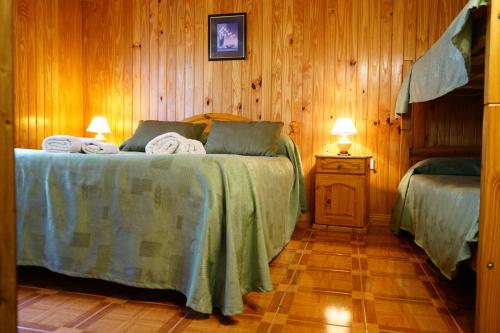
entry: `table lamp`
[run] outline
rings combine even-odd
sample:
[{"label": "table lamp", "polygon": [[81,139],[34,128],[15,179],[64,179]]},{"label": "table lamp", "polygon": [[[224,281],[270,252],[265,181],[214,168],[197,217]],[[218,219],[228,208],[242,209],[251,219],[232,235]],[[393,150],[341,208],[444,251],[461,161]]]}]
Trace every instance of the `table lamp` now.
[{"label": "table lamp", "polygon": [[347,136],[349,134],[357,134],[357,131],[351,119],[346,117],[337,118],[337,119],[331,131],[331,135],[341,135],[341,138],[337,141],[337,145],[339,149],[339,156],[350,156],[348,151],[352,143]]},{"label": "table lamp", "polygon": [[97,140],[102,141],[106,140],[102,133],[111,133],[110,128],[108,123],[105,117],[101,116],[95,116],[92,120],[90,124],[87,129],[88,132],[96,133],[95,138]]}]

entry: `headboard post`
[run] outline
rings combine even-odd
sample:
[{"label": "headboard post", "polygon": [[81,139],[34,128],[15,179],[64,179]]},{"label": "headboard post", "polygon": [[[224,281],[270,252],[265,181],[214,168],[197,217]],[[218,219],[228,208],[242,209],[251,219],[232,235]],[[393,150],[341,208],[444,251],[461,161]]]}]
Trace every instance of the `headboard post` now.
[{"label": "headboard post", "polygon": [[289,131],[288,133],[290,137],[294,140],[296,140],[296,138],[299,134],[299,130],[300,126],[299,127],[299,122],[295,121],[291,121],[289,124]]}]

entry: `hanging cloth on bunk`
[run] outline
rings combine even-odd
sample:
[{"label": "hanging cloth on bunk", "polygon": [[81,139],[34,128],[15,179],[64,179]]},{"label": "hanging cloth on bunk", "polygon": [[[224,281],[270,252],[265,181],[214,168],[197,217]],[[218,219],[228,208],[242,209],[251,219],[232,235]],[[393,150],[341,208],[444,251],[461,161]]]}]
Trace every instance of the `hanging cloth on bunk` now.
[{"label": "hanging cloth on bunk", "polygon": [[409,108],[409,103],[422,102],[432,100],[442,96],[455,89],[469,83],[472,34],[472,23],[471,12],[481,6],[487,5],[488,0],[470,0],[461,11],[444,33],[432,47],[420,58],[415,62],[404,79],[397,98],[395,110],[396,117],[408,112]]}]

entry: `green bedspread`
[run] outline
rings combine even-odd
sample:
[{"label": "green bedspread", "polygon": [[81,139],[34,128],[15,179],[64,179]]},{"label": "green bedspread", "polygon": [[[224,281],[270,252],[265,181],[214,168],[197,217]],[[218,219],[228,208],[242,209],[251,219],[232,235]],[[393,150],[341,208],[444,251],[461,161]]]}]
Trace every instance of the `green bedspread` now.
[{"label": "green bedspread", "polygon": [[430,159],[418,163],[409,170],[402,180],[398,188],[396,204],[393,212],[392,229],[395,233],[405,230],[415,235],[415,243],[425,250],[429,257],[445,276],[450,279],[456,274],[459,263],[471,257],[469,242],[478,242],[479,217],[480,169],[480,161],[471,159]]},{"label": "green bedspread", "polygon": [[281,151],[288,156],[270,157],[258,157],[231,155],[189,155],[155,156],[134,153],[113,155],[56,154],[30,150],[16,150],[18,264],[42,266],[67,275],[102,279],[138,287],[179,290],[187,297],[187,306],[199,312],[208,313],[218,306],[225,315],[237,314],[243,311],[242,295],[251,291],[270,291],[272,287],[268,262],[277,255],[289,240],[302,207],[305,207],[302,168],[297,150],[291,139],[282,142]]}]

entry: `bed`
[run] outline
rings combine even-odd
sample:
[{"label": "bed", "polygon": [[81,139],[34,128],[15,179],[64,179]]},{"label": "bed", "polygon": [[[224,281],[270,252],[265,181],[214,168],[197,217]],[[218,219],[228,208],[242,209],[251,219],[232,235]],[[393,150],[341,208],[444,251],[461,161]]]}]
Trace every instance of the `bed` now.
[{"label": "bed", "polygon": [[487,0],[470,0],[435,44],[409,68],[398,95],[394,117],[401,117],[401,151],[400,175],[404,174],[397,190],[391,226],[395,234],[404,230],[414,234],[416,244],[423,248],[433,262],[447,278],[452,279],[463,261],[475,270],[475,263],[479,224],[480,168],[484,86]]},{"label": "bed", "polygon": [[[189,155],[151,156],[140,153],[125,153],[103,156],[76,154],[53,154],[37,151],[19,149],[15,151],[17,191],[17,226],[18,264],[40,266],[66,275],[107,280],[135,287],[176,290],[186,295],[186,306],[203,313],[211,313],[215,306],[225,315],[233,315],[243,311],[242,295],[252,291],[268,291],[272,288],[268,263],[279,253],[290,239],[297,219],[305,206],[302,169],[298,151],[292,140],[282,134],[277,157],[226,155]],[[209,121],[208,117],[195,120]]]},{"label": "bed", "polygon": [[423,160],[414,165],[403,178],[398,188],[397,197],[392,220],[391,229],[398,234],[403,230],[409,232],[415,236],[415,243],[423,249],[432,261],[448,279],[452,279],[456,274],[461,263],[473,257],[475,245],[478,241],[480,196],[480,160],[463,158],[435,158]]}]

